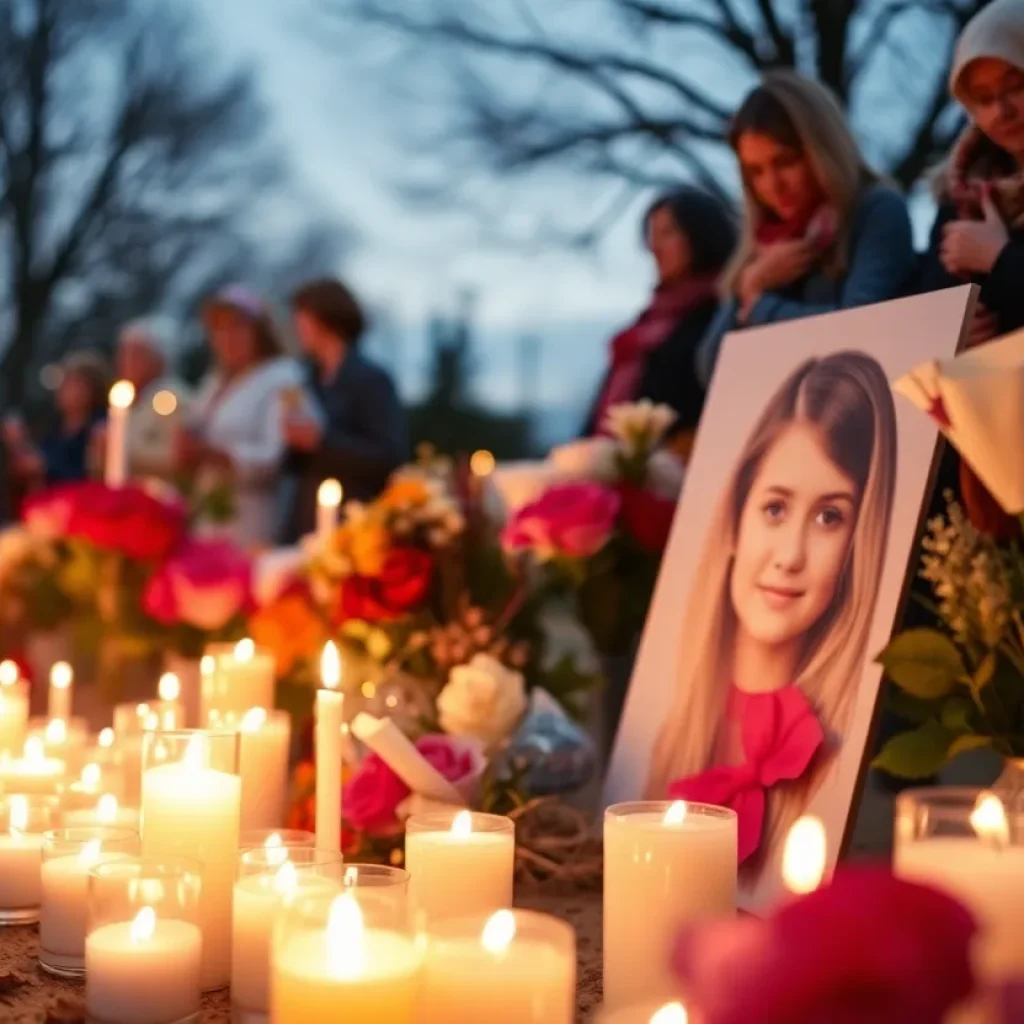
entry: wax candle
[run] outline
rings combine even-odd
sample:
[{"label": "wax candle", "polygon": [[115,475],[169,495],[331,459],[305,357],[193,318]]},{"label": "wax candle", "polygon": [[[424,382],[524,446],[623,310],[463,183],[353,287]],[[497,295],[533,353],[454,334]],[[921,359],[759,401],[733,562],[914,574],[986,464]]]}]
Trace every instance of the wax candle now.
[{"label": "wax candle", "polygon": [[204,725],[209,724],[210,712],[243,714],[252,707],[273,708],[275,701],[275,681],[276,665],[272,652],[256,647],[251,639],[246,638],[235,644],[209,644],[201,663],[201,687],[200,720]]},{"label": "wax candle", "polygon": [[53,797],[34,797],[17,794],[5,798],[0,804],[0,924],[17,924],[32,923],[38,919],[41,894],[42,833],[53,825],[59,802]]},{"label": "wax candle", "polygon": [[95,804],[100,795],[109,793],[119,798],[123,798],[124,775],[121,766],[112,763],[102,764],[93,761],[88,763],[82,768],[79,778],[66,786],[64,794],[64,805],[66,809],[75,809]]},{"label": "wax candle", "polygon": [[240,830],[241,780],[237,774],[238,734],[233,732],[214,733],[203,729],[173,733],[151,733],[144,740],[141,818],[143,856],[154,861],[185,857],[201,863],[200,923],[203,931],[203,990],[223,987],[229,983],[232,892]]},{"label": "wax candle", "polygon": [[417,1024],[449,1024],[454,1021],[477,1021],[489,1024],[572,1024],[575,1018],[576,990],[575,936],[571,926],[546,915],[523,911],[499,910],[488,919],[474,918],[443,922],[431,931],[423,971]]},{"label": "wax candle", "polygon": [[86,977],[86,1005],[90,1018],[110,1024],[166,1024],[188,1018],[199,1011],[203,935],[199,927],[188,921],[158,919],[152,908],[143,907],[132,921],[106,924],[89,933],[85,947]]},{"label": "wax candle", "polygon": [[683,1004],[677,1000],[664,1003],[658,1003],[632,1006],[601,1014],[598,1018],[597,1024],[688,1024],[689,1016]]},{"label": "wax candle", "polygon": [[63,761],[69,774],[76,776],[86,762],[85,756],[88,745],[88,730],[86,721],[81,717],[68,719],[56,718],[47,719],[35,718],[29,720],[28,737],[41,740],[45,756]]},{"label": "wax candle", "polygon": [[796,895],[806,895],[816,890],[822,881],[827,863],[827,835],[823,822],[814,816],[801,816],[789,830],[783,850],[782,873],[784,883],[789,891]]},{"label": "wax candle", "polygon": [[299,899],[293,907],[282,910],[282,918],[276,928],[272,958],[271,1017],[275,1024],[355,1024],[412,1024],[416,1019],[416,998],[421,956],[413,940],[396,931],[366,926],[362,909],[353,894],[345,893],[330,900],[326,925],[316,926],[301,918],[302,910],[316,899]]},{"label": "wax candle", "polygon": [[410,902],[413,914],[428,924],[448,918],[485,914],[511,906],[515,857],[514,823],[507,817],[461,811],[414,815],[408,819],[406,829],[406,866],[410,874]]},{"label": "wax candle", "polygon": [[737,820],[731,809],[679,802],[674,803],[654,802],[613,805],[606,811],[604,825],[604,999],[610,1009],[673,994],[675,984],[669,970],[672,943],[680,927],[701,920],[735,914],[737,890]]},{"label": "wax candle", "polygon": [[317,536],[322,544],[328,544],[337,527],[338,512],[343,496],[343,490],[341,484],[335,479],[326,479],[319,486],[317,494]]},{"label": "wax candle", "polygon": [[22,758],[11,758],[5,755],[0,756],[0,791],[25,794],[52,794],[56,792],[65,778],[66,766],[64,761],[46,756],[42,740],[37,736],[26,739]]},{"label": "wax candle", "polygon": [[135,398],[135,388],[128,380],[119,380],[110,388],[108,413],[106,429],[106,444],[104,480],[108,487],[119,488],[124,485],[127,477],[127,427],[129,412]]},{"label": "wax candle", "polygon": [[63,826],[68,829],[74,827],[81,828],[107,826],[138,831],[140,826],[140,812],[138,807],[122,806],[114,794],[108,793],[99,796],[94,804],[64,811],[61,817]]},{"label": "wax candle", "polygon": [[58,661],[51,668],[49,677],[48,712],[50,719],[70,720],[72,715],[72,694],[73,672],[71,667],[66,661]]},{"label": "wax candle", "polygon": [[342,795],[341,791],[342,757],[343,695],[337,691],[341,681],[341,663],[337,646],[330,640],[323,649],[321,660],[321,680],[324,686],[318,690],[316,699],[315,748],[316,765],[315,828],[319,848],[334,851],[341,849]]},{"label": "wax candle", "polygon": [[29,709],[29,700],[27,690],[22,682],[17,665],[11,660],[0,662],[0,756],[4,753],[11,755],[22,750],[26,734]]}]

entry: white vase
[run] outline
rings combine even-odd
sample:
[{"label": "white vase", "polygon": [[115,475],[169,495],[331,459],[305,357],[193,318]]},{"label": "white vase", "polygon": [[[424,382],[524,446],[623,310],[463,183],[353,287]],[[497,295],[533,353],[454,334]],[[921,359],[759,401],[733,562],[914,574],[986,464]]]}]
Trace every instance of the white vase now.
[{"label": "white vase", "polygon": [[164,656],[164,670],[176,674],[181,686],[180,700],[184,708],[186,727],[193,728],[199,727],[200,691],[200,659],[185,657],[174,652],[166,652]]}]

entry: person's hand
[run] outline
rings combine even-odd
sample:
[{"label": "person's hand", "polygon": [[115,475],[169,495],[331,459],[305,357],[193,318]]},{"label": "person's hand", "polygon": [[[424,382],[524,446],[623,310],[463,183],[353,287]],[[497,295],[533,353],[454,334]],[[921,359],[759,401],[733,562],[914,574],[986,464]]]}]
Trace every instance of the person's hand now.
[{"label": "person's hand", "polygon": [[303,416],[288,416],[283,423],[284,439],[288,447],[294,450],[302,452],[310,452],[315,450],[319,447],[323,433],[322,427],[315,419]]},{"label": "person's hand", "polygon": [[741,273],[738,282],[737,295],[740,305],[740,320],[745,321],[757,300],[766,292],[783,288],[798,281],[808,273],[818,256],[818,251],[812,242],[802,239],[795,241],[777,243],[762,249]]},{"label": "person's hand", "polygon": [[968,342],[968,347],[974,347],[992,340],[999,334],[999,321],[997,315],[991,311],[982,303],[978,301],[971,325]]},{"label": "person's hand", "polygon": [[982,195],[983,220],[969,221],[960,220],[949,223],[944,229],[940,252],[940,258],[943,265],[950,274],[963,277],[990,273],[1001,253],[1009,241],[1009,232],[988,191]]}]

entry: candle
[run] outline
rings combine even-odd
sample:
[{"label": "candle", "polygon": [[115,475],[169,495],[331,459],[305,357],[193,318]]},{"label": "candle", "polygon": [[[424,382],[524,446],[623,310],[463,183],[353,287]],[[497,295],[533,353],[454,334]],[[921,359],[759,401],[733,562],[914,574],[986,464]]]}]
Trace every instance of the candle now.
[{"label": "candle", "polygon": [[504,909],[486,919],[474,918],[442,923],[431,932],[423,969],[418,1024],[449,1024],[454,1021],[477,1021],[489,1024],[572,1024],[575,1018],[576,990],[575,936],[571,926],[547,915]]},{"label": "candle", "polygon": [[677,1001],[665,1003],[648,1004],[643,1006],[632,1006],[615,1011],[600,1014],[597,1024],[688,1024],[689,1016],[683,1004]]},{"label": "candle", "polygon": [[25,740],[23,755],[21,758],[0,757],[0,791],[12,792],[24,794],[52,794],[57,791],[65,776],[66,766],[64,761],[46,756],[42,739],[37,736],[32,736]]},{"label": "candle", "polygon": [[25,738],[29,711],[29,701],[27,691],[20,678],[20,673],[17,666],[12,660],[0,662],[0,754],[6,753],[11,754],[22,750]]},{"label": "candle", "polygon": [[252,707],[273,708],[275,701],[275,659],[271,652],[256,647],[251,639],[246,638],[235,644],[209,644],[200,664],[201,676],[201,693],[200,722],[208,725],[211,712],[243,714]]},{"label": "candle", "polygon": [[140,826],[140,810],[136,807],[122,806],[116,795],[108,793],[100,796],[92,806],[85,806],[70,810],[65,810],[62,815],[62,823],[65,828],[75,827],[80,828],[107,826],[138,831]]},{"label": "candle", "polygon": [[40,939],[39,964],[46,970],[59,976],[78,977],[84,973],[84,955],[88,906],[87,897],[89,871],[101,862],[128,859],[138,852],[138,834],[133,832],[106,828],[76,829],[49,831],[43,835],[41,882]]},{"label": "candle", "polygon": [[73,809],[94,805],[99,796],[107,792],[122,799],[124,776],[122,768],[115,764],[102,764],[95,762],[89,762],[83,767],[79,778],[67,786],[64,796],[64,809]]},{"label": "candle", "polygon": [[387,1024],[412,1024],[416,1019],[417,985],[421,958],[414,941],[399,932],[365,926],[364,911],[351,893],[342,893],[326,904],[326,926],[314,927],[309,920],[307,907],[324,907],[325,901],[314,897],[297,900],[293,907],[282,910],[282,918],[277,927],[272,957],[271,1018],[275,1024]]},{"label": "candle", "polygon": [[823,878],[827,861],[827,837],[823,822],[814,816],[803,816],[797,820],[788,832],[783,852],[782,873],[784,883],[790,892],[797,895],[805,895],[817,890]]},{"label": "candle", "polygon": [[614,805],[606,810],[604,825],[604,999],[610,1009],[673,994],[675,984],[669,970],[672,943],[680,927],[698,921],[735,914],[737,887],[737,821],[734,811],[701,804],[651,802]]},{"label": "candle", "polygon": [[53,719],[70,720],[72,713],[72,694],[73,672],[71,666],[65,661],[58,661],[51,668],[49,677],[48,710],[49,717]]},{"label": "candle", "polygon": [[317,536],[321,543],[325,545],[330,541],[337,527],[338,517],[338,512],[343,496],[343,490],[341,484],[335,479],[326,479],[319,486],[317,494]]},{"label": "candle", "polygon": [[106,432],[106,444],[104,480],[108,487],[119,488],[123,486],[127,477],[127,425],[130,408],[135,400],[135,388],[129,381],[119,380],[111,388],[109,394],[109,403]]},{"label": "candle", "polygon": [[86,721],[82,718],[77,717],[69,719],[56,718],[52,719],[33,718],[29,722],[28,737],[40,739],[46,757],[58,759],[65,762],[67,772],[77,774],[86,762],[86,752],[88,745],[88,731]]},{"label": "candle", "polygon": [[90,1017],[111,1024],[164,1024],[189,1018],[199,1010],[203,932],[189,921],[158,919],[152,907],[142,907],[132,921],[102,925],[87,936],[85,948],[86,974],[86,1007]]},{"label": "candle", "polygon": [[161,675],[158,684],[158,695],[161,702],[174,703],[179,700],[181,693],[181,686],[179,677],[174,672],[166,672]]},{"label": "candle", "polygon": [[321,679],[323,687],[318,690],[316,699],[315,750],[316,764],[315,827],[318,848],[336,851],[341,849],[342,795],[341,791],[342,755],[343,695],[337,691],[341,678],[340,656],[336,645],[329,640],[323,650],[321,660]]},{"label": "candle", "polygon": [[515,857],[514,825],[510,818],[461,810],[456,812],[440,812],[411,816],[406,823],[406,865],[411,877],[410,900],[413,913],[424,918],[428,925],[447,918],[484,914],[511,906]]},{"label": "candle", "polygon": [[0,905],[0,924],[19,924],[32,923],[38,919],[41,896],[42,832],[52,827],[58,803],[54,797],[34,797],[18,794],[6,797],[0,805]]},{"label": "candle", "polygon": [[232,893],[240,830],[241,781],[237,773],[238,733],[197,730],[174,733],[151,733],[144,740],[141,817],[143,857],[156,861],[172,858],[189,858],[201,863],[200,923],[203,931],[203,987],[205,991],[229,984]]}]

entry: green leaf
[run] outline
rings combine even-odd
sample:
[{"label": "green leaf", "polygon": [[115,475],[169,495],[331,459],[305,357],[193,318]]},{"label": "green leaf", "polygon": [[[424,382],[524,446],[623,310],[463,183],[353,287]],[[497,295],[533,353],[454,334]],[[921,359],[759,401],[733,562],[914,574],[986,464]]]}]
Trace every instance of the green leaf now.
[{"label": "green leaf", "polygon": [[947,698],[941,698],[930,700],[924,700],[914,697],[895,686],[886,687],[885,704],[885,709],[893,715],[910,723],[921,724],[932,719],[940,718]]},{"label": "green leaf", "polygon": [[948,759],[952,759],[960,754],[968,751],[992,746],[992,737],[966,734],[957,737],[949,748],[948,755]]},{"label": "green leaf", "polygon": [[974,731],[974,724],[976,713],[976,706],[972,701],[964,697],[953,696],[944,701],[939,716],[942,725],[954,733],[970,733]]},{"label": "green leaf", "polygon": [[946,696],[967,673],[959,651],[953,642],[943,634],[933,629],[912,629],[896,636],[877,659],[893,682],[912,696],[923,699],[932,699]]},{"label": "green leaf", "polygon": [[939,722],[931,721],[913,730],[897,735],[888,741],[872,763],[874,767],[901,778],[922,779],[935,774],[949,758],[949,752],[955,738],[954,734]]}]

